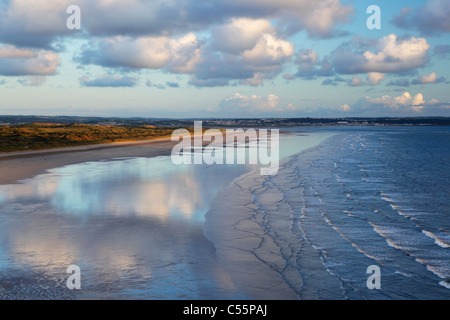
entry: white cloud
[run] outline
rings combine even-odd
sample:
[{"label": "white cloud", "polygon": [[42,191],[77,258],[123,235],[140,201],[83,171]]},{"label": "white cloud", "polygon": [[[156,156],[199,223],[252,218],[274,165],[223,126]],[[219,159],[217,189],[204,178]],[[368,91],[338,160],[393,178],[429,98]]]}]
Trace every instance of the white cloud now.
[{"label": "white cloud", "polygon": [[92,63],[108,67],[124,67],[140,69],[158,69],[167,68],[173,72],[182,72],[186,73],[193,72],[196,64],[200,61],[201,53],[201,45],[194,33],[189,33],[184,36],[177,39],[172,39],[168,37],[140,37],[136,38],[121,36],[103,39],[99,41],[96,49],[86,48],[77,60],[82,63],[87,64]]},{"label": "white cloud", "polygon": [[427,105],[431,104],[436,103],[436,100],[429,101],[425,101],[422,93],[419,93],[413,96],[408,92],[404,92],[401,96],[392,96],[386,95],[381,97],[373,98],[365,98],[366,102],[370,104],[370,105],[381,106],[392,109],[392,110],[407,109],[417,112],[421,112],[425,107]]},{"label": "white cloud", "polygon": [[249,96],[238,93],[224,99],[220,104],[220,111],[231,116],[238,114],[245,115],[259,115],[263,114],[268,115],[273,115],[280,114],[284,112],[291,112],[296,110],[295,106],[291,103],[284,102],[281,98],[276,95],[272,94],[265,96],[261,96],[253,95]]},{"label": "white cloud", "polygon": [[369,73],[368,74],[368,80],[371,85],[377,85],[383,80],[385,80],[385,74],[376,72],[371,72]]},{"label": "white cloud", "polygon": [[429,83],[433,83],[436,82],[437,78],[437,73],[434,72],[429,75],[424,75],[420,77],[420,82],[423,84]]},{"label": "white cloud", "polygon": [[347,104],[343,104],[345,105],[342,105],[338,108],[340,111],[347,112],[351,111],[353,109]]},{"label": "white cloud", "polygon": [[0,47],[0,75],[11,76],[33,75],[40,76],[51,75],[55,74],[60,63],[60,59],[58,54],[52,51],[44,50],[20,49],[11,45],[9,45]]},{"label": "white cloud", "polygon": [[405,70],[422,66],[426,63],[427,53],[430,47],[425,38],[418,38],[412,37],[408,40],[401,40],[396,35],[392,34],[384,37],[379,42],[380,52],[374,53],[367,51],[363,54],[366,60],[365,67],[367,71],[384,72],[391,72]]},{"label": "white cloud", "polygon": [[428,53],[430,46],[425,38],[417,38],[413,36],[409,39],[402,39],[393,33],[380,39],[376,44],[376,51],[374,52],[367,50],[363,53],[355,52],[350,49],[352,48],[342,46],[334,51],[331,56],[333,66],[338,73],[346,74],[365,73],[377,72],[378,73],[391,73],[412,70],[425,65],[428,61]]},{"label": "white cloud", "polygon": [[365,85],[365,84],[362,80],[362,79],[356,76],[353,76],[349,83],[350,84],[348,85],[353,87]]},{"label": "white cloud", "polygon": [[313,74],[314,72],[315,66],[319,59],[319,55],[315,50],[311,49],[307,49],[305,50],[301,50],[297,56],[296,61],[299,67],[298,74],[305,77]]},{"label": "white cloud", "polygon": [[437,73],[435,72],[430,73],[432,74],[427,75],[423,75],[418,77],[418,78],[411,81],[411,84],[431,84],[444,82],[447,79],[444,77],[438,77]]},{"label": "white cloud", "polygon": [[239,81],[239,84],[249,85],[254,86],[258,86],[262,84],[266,80],[265,77],[264,73],[262,73],[258,72],[254,74],[252,78],[250,78],[242,80]]},{"label": "white cloud", "polygon": [[309,33],[314,36],[327,37],[332,35],[335,25],[339,24],[343,24],[347,22],[349,17],[353,14],[353,9],[350,7],[344,7],[339,0],[327,0],[323,1],[298,1],[306,5],[306,10],[299,9],[294,12],[301,18],[302,24]]},{"label": "white cloud", "polygon": [[[272,79],[281,72],[284,64],[290,60],[294,52],[294,47],[292,43],[277,36],[275,31],[267,20],[256,19],[235,19],[216,29],[214,32],[220,34],[218,39],[225,39],[221,46],[214,37],[210,45],[203,47],[201,56],[192,77],[190,83],[196,86],[222,86],[229,85],[230,82],[254,86],[262,85],[265,80]],[[233,38],[236,39],[236,45],[233,45]],[[225,31],[229,31],[231,33],[225,36]],[[244,35],[239,41],[239,34]],[[225,51],[217,51],[220,48]],[[244,29],[248,26],[249,30]]]},{"label": "white cloud", "polygon": [[255,47],[262,34],[268,33],[272,33],[273,29],[269,20],[265,19],[236,18],[232,18],[231,21],[214,29],[213,34],[214,47],[221,51],[234,54],[238,54],[244,51],[249,50]]},{"label": "white cloud", "polygon": [[271,69],[275,68],[279,68],[279,64],[287,60],[294,52],[294,45],[286,41],[278,38],[274,35],[266,33],[261,36],[256,44],[252,49],[244,51],[242,55],[244,62],[254,66],[259,66]]}]

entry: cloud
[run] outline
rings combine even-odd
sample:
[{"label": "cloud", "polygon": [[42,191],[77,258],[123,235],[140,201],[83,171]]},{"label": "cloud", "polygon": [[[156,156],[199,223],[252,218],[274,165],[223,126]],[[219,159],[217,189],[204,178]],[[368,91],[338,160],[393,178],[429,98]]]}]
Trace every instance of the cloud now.
[{"label": "cloud", "polygon": [[[35,0],[11,0],[0,4],[0,42],[18,47],[64,50],[63,43],[65,39],[77,37],[90,40],[73,60],[84,65],[96,65],[113,69],[151,69],[192,75],[190,83],[196,86],[222,86],[236,83],[253,86],[258,86],[278,75],[294,53],[294,45],[282,37],[304,30],[312,37],[327,38],[339,34],[339,26],[347,23],[354,12],[353,7],[336,0],[313,1],[307,0],[282,0],[278,1],[260,0],[215,0],[207,4],[193,0],[152,1],[130,0],[103,0],[99,1],[79,0],[75,1],[82,11],[82,32],[68,30],[66,26],[67,7],[75,2],[68,0],[43,1]],[[206,35],[203,40],[198,39],[195,33]]]},{"label": "cloud", "polygon": [[263,0],[259,1],[255,0],[250,2],[261,4],[262,3],[272,3],[275,5],[280,4],[281,11],[282,15],[286,17],[286,21],[290,22],[290,28],[296,31],[303,29],[312,37],[328,38],[342,34],[343,33],[335,29],[338,25],[347,23],[352,15],[354,14],[354,10],[352,6],[343,6],[339,0],[312,1],[306,0],[287,0],[277,1]]},{"label": "cloud", "polygon": [[365,84],[362,80],[362,79],[356,76],[353,76],[349,83],[350,84],[348,85],[353,87],[365,85]]},{"label": "cloud", "polygon": [[433,51],[433,55],[444,59],[449,58],[450,58],[450,45],[438,45],[434,47]]},{"label": "cloud", "polygon": [[46,80],[46,77],[44,76],[29,76],[29,77],[22,79],[18,79],[17,81],[21,84],[25,86],[30,86],[35,87],[40,86],[44,84]]},{"label": "cloud", "polygon": [[299,68],[297,74],[303,77],[308,77],[313,76],[316,74],[315,70],[315,66],[319,59],[319,55],[318,54],[315,50],[311,49],[304,49],[306,50],[301,50],[298,54],[295,61]]},{"label": "cloud", "polygon": [[[359,86],[369,84],[373,86],[377,85],[386,78],[386,74],[411,72],[420,67],[423,67],[429,60],[428,54],[430,47],[425,38],[410,37],[409,39],[403,39],[394,34],[391,34],[380,39],[366,39],[359,37],[355,37],[349,42],[343,43],[329,54],[321,59],[318,53],[313,49],[303,49],[298,52],[294,61],[298,67],[298,72],[294,75],[306,79],[313,79],[317,77],[327,77],[339,75],[355,75],[349,83],[352,86]],[[328,85],[336,85],[338,81],[328,80],[324,80],[321,84]],[[367,74],[367,84],[358,76],[355,74]]]},{"label": "cloud", "polygon": [[336,86],[341,82],[348,82],[348,80],[345,80],[345,79],[338,76],[337,76],[332,79],[330,78],[326,78],[328,79],[323,80],[321,84],[324,85],[329,85]]},{"label": "cloud", "polygon": [[273,94],[270,94],[266,96],[261,96],[253,95],[249,96],[238,93],[235,94],[226,98],[220,103],[218,112],[226,114],[229,116],[242,115],[259,115],[263,114],[268,115],[278,115],[287,112],[295,111],[297,109],[292,104],[283,102],[281,98]]},{"label": "cloud", "polygon": [[3,3],[3,7],[0,11],[0,42],[21,46],[46,48],[50,48],[51,43],[59,36],[71,34],[66,25],[66,20],[68,16],[65,11],[72,2],[67,0],[44,1],[34,0],[11,0]]},{"label": "cloud", "polygon": [[319,54],[315,50],[311,49],[301,49],[298,53],[295,59],[298,69],[296,76],[301,77],[305,79],[313,79],[318,76],[331,76],[335,73],[330,64],[327,57],[321,60],[319,58]]},{"label": "cloud", "polygon": [[360,77],[354,76],[352,78],[349,82],[349,86],[355,87],[358,86],[363,86],[368,85],[375,86],[379,84],[382,80],[385,80],[385,74],[383,73],[373,72],[369,72],[367,75],[367,82],[362,80]]},{"label": "cloud", "polygon": [[400,78],[402,79],[392,80],[386,85],[391,86],[395,86],[408,87],[410,86],[410,82],[409,80],[405,78]]},{"label": "cloud", "polygon": [[447,78],[443,77],[438,77],[437,73],[435,72],[433,72],[432,74],[419,76],[418,78],[411,81],[411,84],[428,84],[445,82]]},{"label": "cloud", "polygon": [[149,80],[146,81],[146,86],[149,87],[153,87],[159,89],[166,89],[166,87],[164,85],[160,84],[155,84],[153,83]]},{"label": "cloud", "polygon": [[368,75],[368,80],[371,85],[377,85],[383,80],[385,80],[385,74],[376,72],[370,72]]},{"label": "cloud", "polygon": [[252,78],[242,79],[244,80],[239,80],[238,83],[242,85],[248,85],[256,87],[257,86],[262,85],[265,80],[266,80],[266,76],[264,73],[260,72],[255,72],[257,73],[254,73]]},{"label": "cloud", "polygon": [[393,73],[416,69],[425,65],[428,61],[428,53],[430,46],[424,38],[411,37],[410,39],[402,39],[393,33],[377,41],[375,52],[368,50],[364,52],[354,51],[352,48],[353,44],[346,44],[333,51],[330,58],[334,69],[341,74],[351,74],[375,72],[380,73]]},{"label": "cloud", "polygon": [[383,107],[389,109],[393,111],[404,111],[421,112],[428,106],[434,106],[440,104],[439,100],[434,99],[426,101],[422,93],[418,93],[413,96],[409,92],[405,92],[398,96],[393,96],[385,95],[381,97],[371,98],[367,97],[362,100],[362,104],[366,106],[371,108],[376,107]]},{"label": "cloud", "polygon": [[415,29],[426,35],[431,35],[450,32],[450,2],[447,0],[428,0],[422,6],[415,8],[404,8],[400,14],[394,17],[393,23],[398,27],[410,30]]},{"label": "cloud", "polygon": [[91,34],[96,34],[147,35],[177,34],[187,29],[192,30],[203,30],[218,23],[225,22],[235,18],[249,18],[257,20],[271,18],[279,19],[282,25],[284,17],[291,17],[297,20],[296,31],[305,30],[312,36],[321,37],[329,37],[333,35],[337,26],[346,23],[354,12],[352,7],[342,5],[339,0],[312,1],[308,0],[282,0],[278,1],[262,0],[217,0],[206,4],[197,0],[171,1],[143,1],[135,0],[121,1],[117,0],[101,1],[91,1],[85,0],[81,3],[88,8],[85,16],[87,28]]},{"label": "cloud", "polygon": [[[211,44],[204,47],[202,51],[202,55],[195,67],[189,83],[199,87],[210,86],[223,86],[228,85],[232,82],[246,85],[257,86],[262,84],[266,79],[272,79],[281,72],[285,63],[289,61],[294,53],[294,48],[293,44],[277,36],[275,32],[268,21],[245,19],[235,20],[223,27],[228,30],[231,29],[232,34],[245,34],[244,40],[238,42],[236,46],[230,44],[226,41],[220,47],[225,51],[217,51],[218,46],[214,39]],[[249,30],[241,29],[249,26]]]},{"label": "cloud", "polygon": [[[217,44],[214,39],[207,43],[198,39],[195,34],[189,33],[177,39],[172,39],[168,37],[140,37],[136,38],[121,36],[100,39],[84,48],[79,56],[73,59],[82,64],[93,64],[111,68],[149,69],[164,70],[175,73],[192,74],[190,83],[196,86],[223,86],[228,85],[234,80],[240,83],[254,86],[261,85],[265,80],[274,78],[282,69],[284,63],[288,61],[295,51],[291,43],[278,37],[270,26],[268,21],[246,19],[235,20],[222,27],[227,30],[231,28],[237,34],[244,32],[247,38],[238,45],[233,46],[225,41],[220,47],[224,52],[217,51]],[[246,26],[250,26],[251,31],[244,29]]]},{"label": "cloud", "polygon": [[58,54],[52,51],[31,49],[21,49],[11,45],[7,45],[5,46],[0,46],[0,75],[13,76],[33,75],[40,76],[51,75],[55,74],[60,63],[60,59]]},{"label": "cloud", "polygon": [[166,82],[166,84],[168,87],[175,88],[179,88],[180,86],[179,84],[174,82],[168,82],[170,81]]},{"label": "cloud", "polygon": [[[85,0],[55,0],[51,1],[29,0],[10,0],[0,2],[0,42],[22,46],[48,48],[59,38],[77,35],[100,37],[128,36],[133,37],[156,37],[165,36],[172,37],[189,31],[202,31],[234,19],[278,19],[280,27],[288,28],[293,32],[305,30],[313,37],[327,38],[339,33],[337,27],[348,22],[354,11],[351,5],[343,5],[340,0],[325,0],[321,1],[299,0],[283,0],[279,1],[261,0],[217,0],[206,3],[195,0],[150,1],[134,0],[101,0],[97,1]],[[66,21],[69,16],[66,12],[67,6],[77,4],[82,9],[82,32],[75,32],[66,28]],[[295,25],[289,22],[289,28],[284,21],[296,21]]]},{"label": "cloud", "polygon": [[219,51],[234,54],[238,54],[244,51],[249,50],[255,47],[262,34],[267,33],[273,33],[273,28],[269,20],[265,19],[235,18],[233,18],[227,23],[219,26],[213,29],[212,33],[213,37],[213,46]]},{"label": "cloud", "polygon": [[277,38],[275,34],[263,33],[260,37],[254,47],[248,50],[242,51],[242,57],[243,63],[247,64],[256,69],[263,68],[261,69],[268,70],[279,69],[279,65],[286,61],[290,57],[294,54],[294,46],[287,41]]},{"label": "cloud", "polygon": [[91,80],[86,76],[80,79],[81,84],[86,87],[134,87],[137,83],[137,79],[132,77],[126,76],[104,75]]},{"label": "cloud", "polygon": [[345,105],[342,105],[337,109],[344,112],[348,112],[352,110],[352,108],[347,104],[343,104]]},{"label": "cloud", "polygon": [[118,67],[138,69],[161,69],[166,68],[170,71],[187,73],[192,72],[196,64],[200,58],[200,43],[197,38],[193,33],[189,33],[184,36],[177,39],[171,39],[167,37],[144,37],[134,38],[122,36],[101,39],[85,47],[80,56],[74,58],[75,61],[83,64],[94,64],[106,67],[118,68]]},{"label": "cloud", "polygon": [[295,75],[291,74],[284,74],[283,77],[285,80],[293,80],[295,79]]}]

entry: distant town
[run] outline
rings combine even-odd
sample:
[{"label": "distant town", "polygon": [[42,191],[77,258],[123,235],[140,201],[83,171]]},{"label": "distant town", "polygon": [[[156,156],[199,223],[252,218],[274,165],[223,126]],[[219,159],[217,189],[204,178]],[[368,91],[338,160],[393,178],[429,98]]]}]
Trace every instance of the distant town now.
[{"label": "distant town", "polygon": [[148,125],[160,127],[189,127],[193,125],[193,121],[198,120],[203,120],[203,127],[287,127],[310,126],[388,126],[392,125],[399,126],[446,126],[450,125],[450,117],[430,117],[392,118],[388,117],[382,118],[282,118],[250,119],[244,118],[240,119],[173,119],[147,118],[91,117],[61,116],[25,116],[19,115],[15,116],[5,115],[0,117],[0,125],[18,125],[34,123],[73,124],[84,124],[106,126],[133,126]]}]

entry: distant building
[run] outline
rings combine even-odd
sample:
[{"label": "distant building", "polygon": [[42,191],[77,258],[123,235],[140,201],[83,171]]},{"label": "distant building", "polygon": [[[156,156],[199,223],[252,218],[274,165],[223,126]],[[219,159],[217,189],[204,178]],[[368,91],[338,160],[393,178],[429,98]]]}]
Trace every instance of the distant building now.
[{"label": "distant building", "polygon": [[115,126],[120,125],[117,122],[113,121],[109,122],[98,122],[97,125],[104,126]]}]

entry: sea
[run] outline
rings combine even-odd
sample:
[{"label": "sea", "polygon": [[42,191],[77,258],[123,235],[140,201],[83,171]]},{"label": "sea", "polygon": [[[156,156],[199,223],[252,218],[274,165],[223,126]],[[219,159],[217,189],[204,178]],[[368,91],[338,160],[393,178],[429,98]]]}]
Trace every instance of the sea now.
[{"label": "sea", "polygon": [[[0,299],[236,299],[365,300],[450,300],[450,127],[387,126],[383,127],[315,127],[281,128],[280,143],[282,159],[277,174],[262,176],[256,165],[174,165],[169,157],[141,158],[120,158],[65,166],[14,184],[0,186]],[[70,289],[67,285],[72,265],[79,266],[81,289]]]}]

